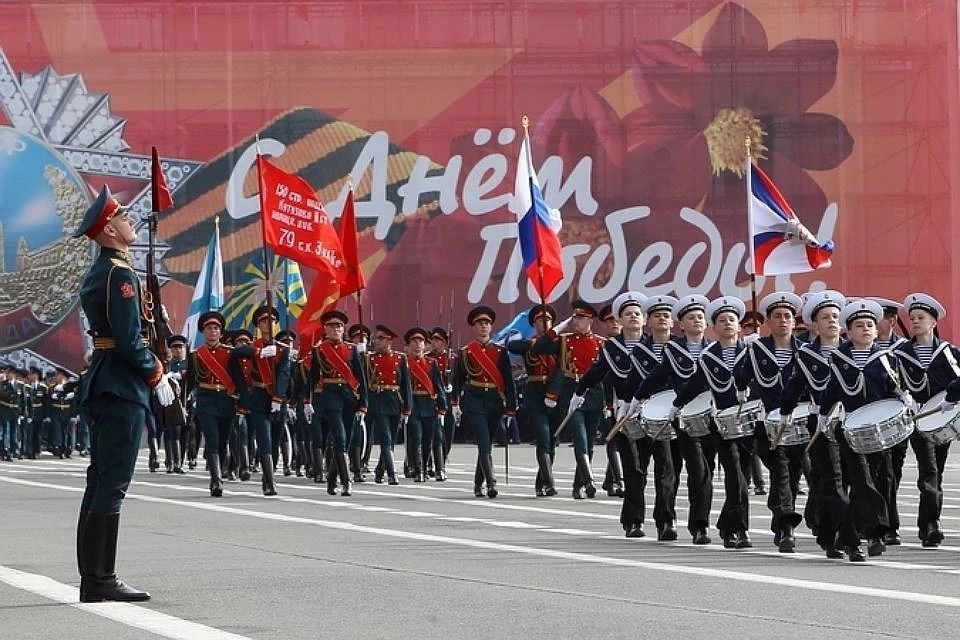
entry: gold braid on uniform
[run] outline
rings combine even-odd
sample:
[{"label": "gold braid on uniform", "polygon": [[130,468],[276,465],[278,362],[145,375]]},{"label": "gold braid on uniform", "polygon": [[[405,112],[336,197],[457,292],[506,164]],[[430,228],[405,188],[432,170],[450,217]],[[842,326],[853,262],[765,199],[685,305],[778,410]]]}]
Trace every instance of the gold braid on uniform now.
[{"label": "gold braid on uniform", "polygon": [[564,374],[570,373],[575,379],[579,380],[579,375],[572,361],[571,350],[567,345],[565,333],[560,335],[561,344],[560,367]]},{"label": "gold braid on uniform", "polygon": [[470,378],[475,378],[482,375],[482,370],[479,364],[474,364],[466,347],[462,347],[461,350],[461,357],[465,371],[469,379]]}]

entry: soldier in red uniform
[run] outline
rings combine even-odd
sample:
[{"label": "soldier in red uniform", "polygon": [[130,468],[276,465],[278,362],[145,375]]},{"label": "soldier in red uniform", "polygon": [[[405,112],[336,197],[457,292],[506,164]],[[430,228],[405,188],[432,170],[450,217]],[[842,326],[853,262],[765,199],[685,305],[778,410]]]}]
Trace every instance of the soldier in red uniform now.
[{"label": "soldier in red uniform", "polygon": [[[548,412],[544,403],[549,383],[554,380],[558,364],[557,356],[536,354],[532,349],[535,340],[516,339],[507,342],[507,348],[510,353],[522,355],[527,378],[523,394],[523,409],[534,431],[536,442],[536,452],[539,469],[535,481],[535,492],[537,496],[548,497],[557,494],[552,473],[552,466],[555,453],[554,446],[553,432],[559,421],[552,420],[554,414]],[[556,311],[549,305],[537,305],[530,309],[527,315],[528,323],[535,328],[537,338],[545,334],[548,328],[556,319]]]},{"label": "soldier in red uniform", "polygon": [[576,300],[572,303],[573,315],[549,330],[534,343],[533,350],[536,354],[559,357],[559,364],[555,379],[546,395],[545,404],[560,416],[571,415],[568,425],[572,432],[576,463],[573,491],[574,499],[594,498],[596,492],[590,463],[594,436],[603,415],[605,404],[602,389],[597,387],[587,390],[584,395],[575,394],[581,378],[587,373],[597,358],[604,341],[601,337],[592,333],[592,326],[598,312],[588,303],[582,300]]},{"label": "soldier in red uniform", "polygon": [[[407,363],[409,368],[412,390],[411,413],[408,428],[411,434],[421,433],[420,459],[426,463],[432,450],[435,480],[442,482],[446,480],[444,457],[444,441],[441,425],[446,413],[447,405],[447,396],[437,362],[425,355],[426,343],[428,336],[426,329],[416,327],[407,331],[404,336],[408,349]],[[422,482],[425,478],[422,474],[417,474],[417,480]]]},{"label": "soldier in red uniform", "polygon": [[[381,453],[375,476],[376,482],[382,482],[384,471],[391,485],[398,484],[393,457],[393,444],[402,423],[406,423],[409,418],[411,405],[411,383],[405,355],[392,349],[392,341],[398,335],[384,325],[377,324],[375,328],[373,338],[373,351],[366,354],[366,370],[368,377],[368,390],[367,421],[379,438]],[[414,467],[418,481],[423,472],[422,460],[414,455]],[[412,440],[409,436],[406,440],[409,454]],[[355,473],[355,481],[361,476],[359,468]]]},{"label": "soldier in red uniform", "polygon": [[[249,428],[249,394],[253,384],[252,371],[252,362],[248,360],[240,360],[232,363],[231,375],[235,382],[237,390],[236,414],[234,431],[236,442],[234,449],[238,452],[239,459],[238,466],[238,475],[240,480],[244,482],[250,480],[251,472],[257,470],[250,453],[254,448],[253,435]],[[230,339],[234,347],[246,347],[253,343],[254,336],[248,329],[237,329],[230,334]]]},{"label": "soldier in red uniform", "polygon": [[324,329],[324,338],[313,347],[310,379],[313,391],[311,401],[317,419],[325,420],[333,446],[333,462],[330,466],[327,479],[327,493],[336,496],[337,480],[338,475],[342,486],[341,496],[351,496],[351,486],[347,451],[356,452],[355,440],[358,429],[365,429],[365,416],[367,405],[367,383],[357,346],[343,340],[347,315],[340,310],[331,310],[320,316]]},{"label": "soldier in red uniform", "polygon": [[222,497],[221,470],[225,464],[228,439],[236,412],[236,386],[229,373],[232,349],[220,343],[225,322],[223,316],[215,311],[208,311],[200,316],[197,329],[203,334],[204,343],[189,355],[186,382],[186,393],[194,392],[196,399],[195,417],[205,439],[204,451],[210,477],[210,496]]},{"label": "soldier in red uniform", "polygon": [[[451,405],[455,421],[465,414],[470,422],[478,448],[478,464],[487,487],[486,496],[494,499],[498,494],[492,459],[492,439],[498,428],[503,416],[514,416],[516,409],[516,392],[507,350],[490,340],[495,313],[489,306],[477,306],[468,313],[467,321],[473,328],[474,340],[460,349],[453,373]],[[484,493],[480,481],[475,481],[474,492],[476,497],[483,497]]]}]

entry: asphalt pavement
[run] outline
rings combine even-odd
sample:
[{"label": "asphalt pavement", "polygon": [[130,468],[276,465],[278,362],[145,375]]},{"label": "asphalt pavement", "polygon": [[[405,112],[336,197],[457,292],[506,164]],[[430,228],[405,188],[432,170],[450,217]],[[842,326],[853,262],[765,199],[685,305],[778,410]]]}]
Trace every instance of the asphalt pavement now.
[{"label": "asphalt pavement", "polygon": [[[685,529],[686,499],[683,486],[677,500],[680,540],[659,544],[648,512],[647,538],[625,539],[618,519],[620,500],[601,493],[593,500],[572,500],[573,454],[566,445],[557,450],[556,475],[561,494],[552,498],[534,498],[534,447],[510,445],[509,483],[505,482],[505,448],[494,450],[501,494],[494,500],[472,496],[475,447],[455,445],[446,482],[402,480],[399,486],[358,483],[351,498],[327,496],[324,486],[306,478],[278,476],[279,497],[262,497],[258,480],[225,483],[224,498],[209,498],[206,475],[200,468],[183,476],[148,472],[145,451],[122,511],[118,571],[122,580],[153,593],[147,604],[78,604],[75,526],[86,461],[80,457],[0,463],[0,639],[247,638],[296,640],[326,638],[659,638],[664,640],[702,638],[953,638],[960,627],[960,465],[954,453],[945,475],[943,525],[947,537],[939,549],[923,549],[916,537],[916,468],[909,455],[900,494],[903,544],[861,565],[826,559],[804,526],[798,529],[798,553],[779,554],[773,544],[764,496],[751,496],[752,550],[724,550],[712,528],[713,545],[693,547]],[[716,519],[724,491],[717,477],[712,518]],[[599,482],[606,462],[599,446],[593,464]]]}]

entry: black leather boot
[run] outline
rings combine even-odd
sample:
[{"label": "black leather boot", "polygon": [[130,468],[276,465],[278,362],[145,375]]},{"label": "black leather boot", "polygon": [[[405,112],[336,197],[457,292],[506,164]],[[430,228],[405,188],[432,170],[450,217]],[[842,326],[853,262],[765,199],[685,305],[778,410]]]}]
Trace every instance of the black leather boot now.
[{"label": "black leather boot", "polygon": [[793,553],[795,550],[796,544],[793,525],[789,523],[785,523],[781,528],[778,546],[779,552],[784,553]]},{"label": "black leather boot", "polygon": [[209,489],[211,497],[222,497],[221,462],[220,457],[215,454],[210,456],[208,463],[210,482]]},{"label": "black leather boot", "polygon": [[313,447],[313,477],[315,483],[322,483],[324,480],[324,451],[319,447]]},{"label": "black leather boot", "polygon": [[483,482],[484,478],[481,466],[481,456],[478,452],[477,464],[476,462],[474,481],[474,493],[475,497],[485,497],[485,494],[483,490]]},{"label": "black leather boot", "polygon": [[275,496],[277,493],[274,477],[274,467],[272,453],[263,453],[260,457],[262,474],[262,487],[263,495],[268,496]]},{"label": "black leather boot", "polygon": [[76,542],[77,562],[79,574],[82,576],[86,573],[85,568],[85,561],[86,559],[83,552],[83,547],[85,540],[85,536],[84,532],[89,513],[89,511],[80,511],[78,519]]},{"label": "black leather boot", "polygon": [[421,450],[418,447],[414,454],[414,481],[418,483],[425,482],[426,478],[423,463],[423,458]]},{"label": "black leather boot", "polygon": [[480,457],[480,464],[482,473],[486,484],[487,490],[486,494],[488,498],[496,498],[498,494],[496,487],[497,482],[494,473],[494,469],[492,457],[492,453],[487,453]]},{"label": "black leather boot", "polygon": [[388,479],[388,483],[391,485],[398,485],[399,483],[396,475],[395,462],[393,456],[393,451],[387,449],[382,452],[381,461],[385,473]]},{"label": "black leather boot", "polygon": [[623,497],[624,493],[624,475],[622,461],[619,451],[612,451],[610,454],[609,463],[612,476],[612,490],[608,492],[608,496]]},{"label": "black leather boot", "polygon": [[549,497],[557,494],[552,473],[552,461],[550,455],[545,452],[538,455],[539,475],[542,485],[541,490],[538,495],[545,497]]},{"label": "black leather boot", "polygon": [[432,455],[436,481],[441,482],[446,481],[447,477],[445,471],[443,448],[443,443],[439,433],[437,433],[434,438],[433,445],[433,455]]},{"label": "black leather boot", "polygon": [[341,495],[345,497],[350,497],[352,487],[349,475],[349,465],[346,453],[341,452],[336,456],[335,460],[339,473],[340,479],[342,486]]},{"label": "black leather boot", "polygon": [[587,498],[593,498],[596,494],[596,489],[594,485],[594,480],[589,459],[586,453],[582,453],[576,455],[577,467],[585,494]]},{"label": "black leather boot", "polygon": [[78,561],[81,571],[80,602],[87,603],[109,601],[136,602],[150,600],[150,594],[130,587],[118,579],[115,572],[116,552],[119,523],[119,513],[108,514],[89,512],[78,534],[83,537],[78,549],[79,554]]},{"label": "black leather boot", "polygon": [[327,474],[326,478],[327,482],[327,493],[332,496],[337,495],[337,491],[339,471],[339,465],[336,461],[340,458],[337,456],[328,460],[327,469]]},{"label": "black leather boot", "polygon": [[156,472],[159,468],[160,464],[158,460],[158,443],[156,438],[148,438],[149,454],[149,461],[148,466],[150,472]]},{"label": "black leather boot", "polygon": [[251,477],[250,470],[250,464],[249,451],[247,445],[241,445],[239,448],[239,454],[240,458],[239,463],[239,479],[242,481],[249,481]]}]

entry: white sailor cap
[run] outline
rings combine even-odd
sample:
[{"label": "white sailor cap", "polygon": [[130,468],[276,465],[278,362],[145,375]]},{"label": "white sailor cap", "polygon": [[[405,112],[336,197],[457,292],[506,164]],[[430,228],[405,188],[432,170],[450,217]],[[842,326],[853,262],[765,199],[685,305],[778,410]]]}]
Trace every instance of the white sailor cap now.
[{"label": "white sailor cap", "polygon": [[871,300],[879,304],[885,314],[896,314],[904,305],[899,302],[881,297],[869,296],[865,299]]},{"label": "white sailor cap", "polygon": [[738,298],[730,296],[724,296],[711,301],[708,306],[707,314],[712,324],[715,324],[718,315],[725,312],[730,312],[736,315],[738,320],[742,320],[746,312],[745,303]]},{"label": "white sailor cap", "polygon": [[639,307],[642,312],[647,296],[637,291],[627,291],[617,296],[612,303],[612,312],[615,317],[619,318],[621,313],[626,307],[633,306]]},{"label": "white sailor cap", "polygon": [[806,324],[811,324],[815,316],[822,308],[833,307],[841,311],[846,303],[844,295],[837,291],[833,290],[825,290],[809,294],[804,304],[802,314],[803,319]]},{"label": "white sailor cap", "polygon": [[673,306],[672,312],[675,320],[680,320],[687,312],[698,310],[706,313],[707,308],[710,303],[709,299],[702,295],[696,294],[692,294],[680,298]]},{"label": "white sailor cap", "polygon": [[674,305],[678,302],[675,297],[667,295],[658,295],[656,296],[649,296],[643,304],[642,307],[644,314],[648,316],[653,313],[659,311],[668,311],[672,314]]},{"label": "white sailor cap", "polygon": [[945,307],[937,300],[928,294],[918,292],[909,294],[905,299],[903,304],[906,308],[908,313],[916,309],[920,309],[929,313],[937,320],[942,320],[946,315]]},{"label": "white sailor cap", "polygon": [[847,303],[844,307],[841,313],[841,322],[848,328],[855,320],[863,318],[868,318],[878,322],[883,316],[884,311],[882,305],[871,299],[860,299],[856,301]]},{"label": "white sailor cap", "polygon": [[759,310],[765,317],[769,317],[770,312],[778,308],[786,308],[790,310],[796,318],[804,306],[801,297],[791,292],[782,291],[778,291],[767,295],[761,301],[759,305]]}]

